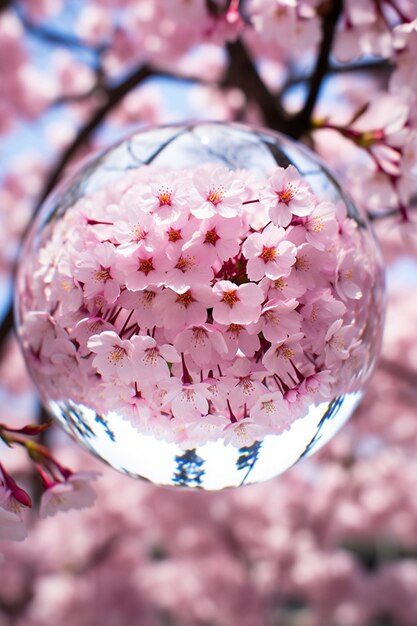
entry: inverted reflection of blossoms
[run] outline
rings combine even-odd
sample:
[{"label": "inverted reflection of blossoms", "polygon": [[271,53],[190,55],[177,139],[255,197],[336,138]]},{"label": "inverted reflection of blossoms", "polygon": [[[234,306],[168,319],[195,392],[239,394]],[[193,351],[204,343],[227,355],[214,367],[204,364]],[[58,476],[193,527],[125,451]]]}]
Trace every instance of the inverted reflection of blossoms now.
[{"label": "inverted reflection of blossoms", "polygon": [[[18,311],[19,333],[28,365],[47,406],[84,445],[121,470],[163,483],[215,487],[271,477],[325,441],[350,414],[373,365],[379,343],[382,319],[382,282],[377,251],[367,226],[319,163],[304,150],[278,136],[233,125],[203,123],[184,127],[170,127],[140,132],[85,167],[67,186],[56,193],[31,231],[18,275]],[[264,467],[257,476],[255,463]]]}]

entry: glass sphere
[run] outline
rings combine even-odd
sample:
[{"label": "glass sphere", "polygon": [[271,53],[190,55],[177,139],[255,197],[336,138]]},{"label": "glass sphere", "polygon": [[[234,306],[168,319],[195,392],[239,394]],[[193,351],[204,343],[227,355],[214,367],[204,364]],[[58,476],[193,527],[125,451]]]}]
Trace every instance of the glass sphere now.
[{"label": "glass sphere", "polygon": [[350,416],[361,397],[379,351],[384,311],[384,283],[380,254],[368,222],[320,160],[301,145],[277,133],[230,123],[194,123],[141,130],[90,161],[60,185],[46,202],[24,244],[17,275],[16,304],[17,329],[26,362],[46,408],[75,440],[116,469],[158,484],[216,489],[261,481],[276,476],[326,443]]}]

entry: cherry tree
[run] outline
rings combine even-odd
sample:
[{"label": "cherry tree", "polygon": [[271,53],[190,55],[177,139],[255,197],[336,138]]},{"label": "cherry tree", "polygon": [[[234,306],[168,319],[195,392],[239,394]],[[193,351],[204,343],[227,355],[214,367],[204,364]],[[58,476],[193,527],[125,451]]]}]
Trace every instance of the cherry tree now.
[{"label": "cherry tree", "polygon": [[[140,610],[141,624],[206,625],[253,624],[365,626],[415,625],[416,609],[416,418],[417,3],[412,0],[0,0],[0,274],[5,303],[0,324],[2,403],[0,409],[0,538],[6,562],[1,564],[0,618],[6,624],[40,625],[53,613],[56,622],[128,624]],[[91,482],[97,478],[97,464],[49,430],[49,420],[35,401],[12,331],[11,279],[20,241],[45,198],[66,173],[91,152],[124,135],[137,125],[159,124],[187,118],[241,121],[282,132],[309,145],[337,172],[359,205],[375,224],[388,268],[389,306],[385,341],[380,365],[363,407],[339,436],[312,461],[306,461],[277,481],[236,491],[234,494],[166,493],[102,469],[105,476],[94,484],[99,499],[92,509],[48,519],[60,510],[89,507],[97,498]],[[202,471],[199,458],[189,454],[179,460],[178,485],[199,485]],[[257,241],[247,239],[248,257],[254,276]],[[250,448],[241,458],[242,468],[250,468],[258,450]],[[115,571],[126,572],[122,580],[115,580]],[[100,595],[92,613],[91,598]],[[95,347],[99,363],[101,346]]]}]

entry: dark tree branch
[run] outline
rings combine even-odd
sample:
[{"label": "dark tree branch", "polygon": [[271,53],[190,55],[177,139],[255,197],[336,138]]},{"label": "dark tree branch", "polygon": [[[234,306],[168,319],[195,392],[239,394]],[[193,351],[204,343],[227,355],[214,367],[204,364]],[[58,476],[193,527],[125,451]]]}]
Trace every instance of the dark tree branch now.
[{"label": "dark tree branch", "polygon": [[230,4],[230,0],[226,0],[223,4],[219,4],[214,0],[205,0],[206,8],[209,14],[216,18],[218,18],[225,14]]},{"label": "dark tree branch", "polygon": [[91,46],[81,40],[74,35],[62,32],[59,32],[53,29],[33,23],[27,18],[20,9],[17,13],[22,24],[28,34],[54,46],[56,45],[64,47],[68,49],[76,49],[100,55],[108,48],[107,43],[97,47]]},{"label": "dark tree branch", "polygon": [[0,0],[0,13],[12,7],[14,3],[14,0]]},{"label": "dark tree branch", "polygon": [[270,92],[260,77],[257,70],[242,41],[238,40],[227,45],[229,56],[229,64],[222,85],[238,87],[243,91],[247,99],[255,101],[262,111],[266,124],[272,129],[279,131],[296,138],[301,136],[311,127],[311,117],[322,86],[323,80],[329,70],[329,60],[337,24],[343,8],[343,0],[326,0],[321,6],[322,16],[322,38],[314,70],[309,80],[310,88],[304,106],[297,114],[290,116],[286,113],[276,96]]},{"label": "dark tree branch", "polygon": [[148,78],[154,75],[152,70],[145,65],[138,68],[134,71],[124,80],[116,86],[105,90],[105,100],[103,104],[95,110],[90,118],[80,130],[74,140],[63,153],[61,157],[49,176],[35,208],[34,214],[36,214],[46,198],[55,186],[60,178],[65,169],[77,152],[87,140],[91,137],[95,130],[99,127],[111,110],[115,108],[130,91]]},{"label": "dark tree branch", "polygon": [[403,364],[398,361],[393,361],[386,358],[381,358],[379,362],[379,367],[383,370],[388,373],[395,378],[399,379],[403,382],[410,385],[413,389],[417,389],[417,370],[411,368]]},{"label": "dark tree branch", "polygon": [[[82,146],[94,133],[112,109],[114,109],[129,92],[149,77],[154,75],[152,70],[146,65],[138,68],[128,75],[124,80],[114,87],[109,87],[106,91],[106,96],[104,102],[94,111],[89,120],[81,127],[74,140],[64,151],[56,165],[52,170],[44,186],[34,210],[34,215],[36,215],[46,198],[58,182],[65,169],[75,155]],[[10,305],[0,326],[0,350],[13,327],[13,312],[12,305]]]},{"label": "dark tree branch", "polygon": [[[54,107],[62,105],[84,101],[95,95],[99,97],[107,98],[110,88],[106,85],[104,71],[101,70],[97,72],[97,81],[89,90],[76,94],[59,97],[52,102],[50,106]],[[216,86],[216,82],[207,80],[200,77],[183,75],[165,70],[161,70],[149,67],[149,77],[157,78],[163,78],[178,82],[179,83],[196,84],[210,86]]]},{"label": "dark tree branch", "polygon": [[319,96],[323,81],[328,71],[329,65],[329,61],[337,25],[340,16],[343,8],[343,0],[327,0],[324,2],[322,22],[322,38],[314,70],[310,80],[309,92],[304,105],[300,112],[295,115],[292,119],[292,124],[299,129],[295,136],[300,136],[309,129],[312,114],[316,103]]},{"label": "dark tree branch", "polygon": [[[384,211],[378,212],[373,212],[367,211],[368,218],[371,222],[375,222],[389,219],[395,217],[400,221],[402,219],[401,214],[399,207],[395,207]],[[413,211],[417,211],[417,204],[409,204],[406,209],[408,215]],[[417,221],[409,219],[410,223],[413,227],[417,227]]]},{"label": "dark tree branch", "polygon": [[[327,75],[334,75],[359,72],[369,72],[367,71],[378,72],[387,74],[392,70],[393,66],[389,59],[381,59],[383,58],[365,62],[356,62],[338,65],[330,65],[327,71]],[[290,87],[304,83],[311,83],[312,75],[298,75],[290,76],[283,86],[282,91],[284,92]]]},{"label": "dark tree branch", "polygon": [[5,341],[9,333],[13,326],[14,319],[12,303],[11,302],[0,327],[0,359],[3,355]]},{"label": "dark tree branch", "polygon": [[266,123],[271,129],[289,133],[287,125],[287,117],[280,105],[276,96],[270,92],[260,77],[248,52],[241,40],[227,43],[227,49],[229,56],[229,64],[221,84],[224,87],[236,87],[242,90],[248,101],[252,100],[258,105],[262,112]]}]

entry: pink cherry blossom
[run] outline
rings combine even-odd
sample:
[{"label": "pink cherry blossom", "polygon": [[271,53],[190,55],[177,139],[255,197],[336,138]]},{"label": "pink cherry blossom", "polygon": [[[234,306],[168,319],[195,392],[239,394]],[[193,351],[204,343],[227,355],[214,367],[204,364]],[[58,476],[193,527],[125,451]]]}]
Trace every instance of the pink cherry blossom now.
[{"label": "pink cherry blossom", "polygon": [[307,288],[316,287],[324,287],[328,285],[328,281],[326,280],[326,276],[332,276],[334,270],[331,266],[327,266],[327,262],[334,263],[333,257],[328,259],[318,249],[307,243],[299,246],[297,250],[296,260],[293,269],[295,276],[299,282]]},{"label": "pink cherry blossom", "polygon": [[206,415],[209,407],[207,399],[209,395],[208,386],[206,383],[195,383],[197,384],[183,383],[174,377],[165,383],[167,393],[164,399],[163,407],[169,407],[175,418],[181,419],[193,416],[197,417]]},{"label": "pink cherry blossom", "polygon": [[131,322],[136,322],[140,328],[147,329],[162,325],[162,315],[158,303],[158,299],[161,292],[158,288],[152,286],[148,289],[144,289],[141,291],[131,291],[127,289],[122,292],[117,302],[120,306],[127,310],[134,311]]},{"label": "pink cherry blossom", "polygon": [[170,373],[169,371],[168,362],[179,361],[179,356],[171,345],[164,345],[158,346],[154,338],[147,336],[135,335],[130,342],[133,347],[132,356],[132,365],[134,374],[133,378],[138,381],[145,380],[155,380],[169,378]]},{"label": "pink cherry blossom", "polygon": [[144,183],[140,183],[137,187],[133,187],[127,191],[123,200],[126,206],[136,206],[140,208],[144,211],[152,213],[154,219],[157,224],[162,224],[171,223],[177,226],[181,226],[185,223],[187,214],[186,210],[188,206],[188,188],[184,183],[182,177],[177,174],[170,171],[158,173],[149,173],[149,179]]},{"label": "pink cherry blossom", "polygon": [[23,541],[27,536],[27,530],[22,519],[17,512],[13,512],[5,509],[0,506],[0,539],[2,540]]},{"label": "pink cherry blossom", "polygon": [[333,377],[330,370],[323,370],[308,376],[301,382],[300,387],[303,393],[309,394],[310,398],[313,398],[316,403],[321,400],[324,400],[331,395],[331,385],[334,381]]},{"label": "pink cherry blossom", "polygon": [[198,416],[198,419],[193,419],[188,423],[186,419],[187,434],[190,441],[194,443],[196,446],[205,444],[210,441],[216,441],[221,437],[228,422],[226,418],[220,414],[214,413],[205,415]]},{"label": "pink cherry blossom", "polygon": [[353,333],[353,326],[343,326],[343,320],[339,319],[332,323],[327,332],[325,338],[325,358],[326,366],[328,367],[341,360],[345,360],[349,358],[351,344],[351,340]]},{"label": "pink cherry blossom", "polygon": [[96,494],[90,484],[91,481],[96,480],[98,472],[81,472],[73,473],[63,482],[59,482],[46,489],[42,495],[41,501],[40,514],[42,518],[49,516],[53,516],[60,511],[67,511],[71,509],[82,509],[93,505],[96,498]]},{"label": "pink cherry blossom", "polygon": [[244,325],[233,323],[225,327],[221,327],[228,350],[227,358],[232,359],[236,354],[239,349],[245,356],[252,357],[259,348],[260,342],[258,335],[250,335]]},{"label": "pink cherry blossom", "polygon": [[294,299],[290,299],[284,302],[276,301],[271,301],[262,307],[261,315],[257,323],[248,327],[248,332],[253,333],[263,332],[264,338],[271,342],[278,342],[283,341],[286,337],[294,334],[300,331],[302,319],[301,315],[295,311],[298,305],[298,301]]},{"label": "pink cherry blossom", "polygon": [[317,205],[310,214],[305,218],[306,238],[309,243],[320,250],[324,250],[328,244],[336,235],[338,231],[338,225],[335,216],[335,208],[330,202],[324,202]]},{"label": "pink cherry blossom", "polygon": [[244,243],[242,249],[244,255],[248,260],[247,269],[247,273],[250,280],[257,281],[265,276],[273,280],[289,274],[296,259],[296,247],[290,242],[285,240],[286,234],[284,229],[269,224],[262,233],[255,233],[249,236]]},{"label": "pink cherry blossom", "polygon": [[179,353],[188,351],[193,359],[198,365],[205,366],[214,362],[219,356],[224,355],[227,351],[227,346],[222,333],[218,330],[206,324],[203,324],[198,326],[194,326],[178,334],[174,342],[174,346]]},{"label": "pink cherry blossom", "polygon": [[166,271],[174,265],[166,256],[162,250],[154,253],[141,250],[131,257],[121,253],[119,259],[119,271],[125,275],[125,284],[128,289],[133,291],[146,289],[151,286],[159,287],[163,285],[166,279]]},{"label": "pink cherry blossom", "polygon": [[267,375],[266,369],[258,366],[256,369],[248,358],[237,358],[232,366],[226,370],[226,379],[230,385],[230,390],[229,397],[232,408],[244,405],[249,409],[255,404],[259,396],[265,392],[265,386],[262,382]]},{"label": "pink cherry blossom", "polygon": [[268,185],[260,196],[260,202],[265,208],[269,210],[269,216],[272,222],[277,226],[287,226],[290,222],[293,215],[300,216],[307,216],[313,211],[314,205],[313,196],[308,184],[302,179],[299,173],[294,166],[290,165],[287,169],[281,168],[277,168],[271,177]]},{"label": "pink cherry blossom", "polygon": [[358,301],[362,296],[360,285],[364,283],[363,274],[363,270],[357,262],[354,251],[341,254],[340,263],[338,269],[338,277],[336,283],[336,289],[340,297],[345,301],[347,297]]},{"label": "pink cherry blossom", "polygon": [[303,338],[303,333],[297,333],[270,347],[265,353],[262,363],[269,372],[275,374],[291,386],[298,380],[295,364],[302,358],[303,354],[300,342]]},{"label": "pink cherry blossom", "polygon": [[294,298],[298,299],[305,293],[306,287],[301,283],[297,277],[296,272],[292,272],[287,276],[282,276],[275,280],[271,280],[265,277],[260,281],[259,285],[263,290],[266,296],[268,295],[271,300],[275,300],[279,299],[282,300]]},{"label": "pink cherry blossom", "polygon": [[205,324],[207,320],[207,309],[214,305],[215,299],[210,288],[204,284],[200,286],[196,286],[181,293],[176,292],[171,289],[165,289],[158,298],[157,307],[157,311],[162,317],[163,323],[166,328],[173,329],[182,329],[186,326],[199,325]]},{"label": "pink cherry blossom", "polygon": [[193,287],[209,282],[214,274],[212,270],[205,260],[203,251],[194,250],[194,253],[182,252],[173,255],[170,259],[173,267],[167,272],[164,284],[179,293],[183,293]]},{"label": "pink cherry blossom", "polygon": [[134,377],[134,369],[132,359],[134,345],[128,340],[122,340],[116,332],[112,331],[105,331],[93,336],[88,340],[87,346],[95,355],[92,362],[97,371],[106,379],[119,379],[125,383],[130,383]]},{"label": "pink cherry blossom", "polygon": [[76,311],[81,307],[83,300],[83,291],[79,283],[71,275],[70,270],[66,273],[62,272],[60,267],[60,272],[55,275],[51,283],[51,297],[57,301],[62,303],[62,307],[64,307],[70,312]]},{"label": "pink cherry blossom", "polygon": [[337,319],[341,318],[346,311],[346,306],[339,300],[334,297],[330,289],[318,289],[312,294],[307,294],[303,299],[303,304],[301,312],[303,318],[302,327],[305,334],[309,337],[314,348],[319,349],[324,336],[331,324]]},{"label": "pink cherry blossom", "polygon": [[108,407],[117,412],[122,416],[127,417],[130,423],[138,427],[138,429],[144,428],[152,414],[150,397],[152,393],[150,384],[139,384],[135,381],[132,385],[119,385],[115,391],[115,386],[109,383],[108,392],[107,394],[103,388],[103,393]]},{"label": "pink cherry blossom", "polygon": [[104,8],[94,4],[95,5],[87,5],[83,7],[77,20],[75,25],[75,29],[79,37],[92,45],[98,44],[103,41],[107,40],[111,37],[112,25],[110,17]]},{"label": "pink cherry blossom", "polygon": [[252,445],[254,441],[261,441],[264,437],[267,431],[266,428],[253,419],[249,418],[245,418],[236,422],[232,422],[225,427],[223,431],[223,439],[225,445],[231,444],[233,446],[239,448]]},{"label": "pink cherry blossom", "polygon": [[264,298],[263,293],[259,286],[249,283],[238,286],[229,281],[218,281],[213,288],[213,292],[218,299],[213,308],[213,318],[218,322],[224,324],[248,324],[252,322],[256,322],[259,318],[261,310],[261,304]]},{"label": "pink cherry blossom", "polygon": [[[230,383],[225,376],[216,377],[214,374],[206,378],[202,381],[207,384],[207,390],[209,395],[207,397],[210,403],[210,408],[223,413],[227,404],[227,400],[230,389]],[[228,423],[228,418],[223,418],[223,426],[225,419]]]},{"label": "pink cherry blossom", "polygon": [[31,503],[28,494],[16,484],[12,477],[7,474],[3,467],[0,471],[0,539],[4,539],[16,541],[21,541],[26,538],[27,532],[23,517],[23,512]]},{"label": "pink cherry blossom", "polygon": [[79,282],[83,283],[83,290],[86,297],[89,298],[103,291],[105,299],[111,304],[115,301],[120,292],[120,284],[118,280],[114,275],[113,267],[115,263],[116,253],[114,246],[106,241],[102,243],[98,243],[93,252],[84,253],[75,261],[74,276]]},{"label": "pink cherry blossom", "polygon": [[239,217],[233,218],[225,218],[218,215],[202,222],[199,229],[183,247],[183,251],[191,254],[195,251],[203,249],[204,256],[212,265],[217,258],[221,261],[227,261],[238,254],[239,250],[239,243],[237,239],[241,230],[241,221]]},{"label": "pink cherry blossom", "polygon": [[243,182],[240,178],[234,175],[224,167],[219,166],[215,168],[207,167],[198,168],[193,177],[194,188],[190,194],[190,211],[196,217],[202,219],[210,218],[217,214],[227,218],[231,218],[237,216],[243,200],[244,191]]},{"label": "pink cherry blossom", "polygon": [[269,426],[274,433],[279,433],[286,429],[289,425],[289,421],[286,417],[287,413],[282,394],[278,391],[274,392],[267,392],[258,397],[256,402],[251,409],[250,414],[253,419]]},{"label": "pink cherry blossom", "polygon": [[300,7],[296,0],[251,0],[249,4],[249,10],[252,22],[260,37],[270,44],[277,42],[280,47],[297,49],[301,43],[306,47],[314,46],[320,39],[320,27],[312,5],[307,2]]},{"label": "pink cherry blossom", "polygon": [[138,208],[134,209],[130,209],[121,219],[115,219],[114,226],[112,233],[113,237],[120,245],[118,252],[127,251],[132,252],[143,249],[147,252],[154,252],[161,244],[162,234],[154,228],[154,220],[152,215]]}]

